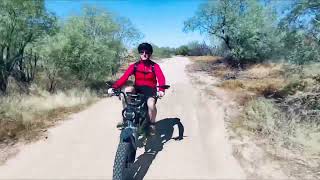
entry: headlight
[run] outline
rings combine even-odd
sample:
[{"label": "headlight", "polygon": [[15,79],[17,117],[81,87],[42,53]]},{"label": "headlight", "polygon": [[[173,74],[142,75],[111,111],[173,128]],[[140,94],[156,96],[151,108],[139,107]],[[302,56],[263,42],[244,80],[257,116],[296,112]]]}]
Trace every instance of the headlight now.
[{"label": "headlight", "polygon": [[129,120],[134,119],[136,115],[133,109],[124,109],[122,113],[122,114],[124,118]]}]

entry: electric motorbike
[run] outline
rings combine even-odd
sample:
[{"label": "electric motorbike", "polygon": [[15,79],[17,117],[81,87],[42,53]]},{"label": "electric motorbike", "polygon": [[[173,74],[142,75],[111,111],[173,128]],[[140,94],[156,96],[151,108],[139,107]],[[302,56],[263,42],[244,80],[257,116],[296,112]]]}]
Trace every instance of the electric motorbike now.
[{"label": "electric motorbike", "polygon": [[[130,93],[126,93],[120,90],[115,89],[113,95],[124,101],[124,107],[122,111],[122,115],[123,121],[121,128],[120,139],[117,150],[114,162],[113,171],[113,180],[124,180],[126,172],[134,162],[136,157],[136,151],[138,147],[138,141],[141,136],[147,137],[149,136],[148,132],[150,119],[148,112],[148,108],[146,99],[143,94]],[[167,85],[162,86],[156,86],[160,88],[167,89],[171,86]],[[160,97],[156,96],[156,100]]]}]

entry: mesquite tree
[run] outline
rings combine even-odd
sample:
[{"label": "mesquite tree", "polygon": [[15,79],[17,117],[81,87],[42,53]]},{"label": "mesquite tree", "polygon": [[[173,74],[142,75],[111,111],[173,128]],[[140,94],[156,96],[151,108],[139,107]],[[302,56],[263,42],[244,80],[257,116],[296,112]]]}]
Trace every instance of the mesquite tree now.
[{"label": "mesquite tree", "polygon": [[32,0],[28,1],[18,0],[13,1],[9,0],[2,0],[0,3],[0,92],[5,93],[7,88],[9,76],[13,74],[21,80],[28,81],[34,74],[34,67],[37,61],[37,56],[33,51],[28,52],[28,46],[40,38],[54,30],[55,18],[45,10],[44,0]]}]

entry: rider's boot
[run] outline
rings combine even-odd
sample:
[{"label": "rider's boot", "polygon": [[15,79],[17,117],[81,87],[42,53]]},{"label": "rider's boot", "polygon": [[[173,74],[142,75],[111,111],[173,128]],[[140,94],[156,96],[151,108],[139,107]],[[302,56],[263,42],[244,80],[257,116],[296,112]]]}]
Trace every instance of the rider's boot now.
[{"label": "rider's boot", "polygon": [[150,123],[149,128],[149,133],[152,137],[153,136],[156,134],[156,128],[155,123]]},{"label": "rider's boot", "polygon": [[120,129],[123,127],[123,121],[119,121],[119,123],[118,121],[116,126],[119,130]]}]

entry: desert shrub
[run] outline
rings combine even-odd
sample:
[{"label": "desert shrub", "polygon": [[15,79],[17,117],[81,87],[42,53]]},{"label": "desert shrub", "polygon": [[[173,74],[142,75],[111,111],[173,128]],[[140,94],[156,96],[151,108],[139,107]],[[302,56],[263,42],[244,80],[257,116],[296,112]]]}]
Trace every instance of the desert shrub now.
[{"label": "desert shrub", "polygon": [[205,56],[212,55],[212,47],[211,47],[204,42],[201,43],[197,41],[192,41],[194,42],[191,42],[187,45],[189,50],[188,55],[191,56]]},{"label": "desert shrub", "polygon": [[[283,108],[283,105],[274,102],[274,101],[263,98],[258,98],[247,102],[239,120],[233,122],[232,127],[238,132],[245,130],[268,139],[272,142],[282,146],[298,148],[302,150],[311,150],[312,153],[319,153],[320,151],[319,145],[320,139],[319,132],[320,128],[319,123],[319,114],[316,116],[305,116],[302,111],[306,112],[306,107],[310,107],[309,103],[303,104],[301,102],[295,105],[290,103],[291,108]],[[312,106],[319,103],[319,100],[311,106],[313,109],[320,108],[317,106]],[[290,98],[289,102],[295,102],[296,98]]]},{"label": "desert shrub", "polygon": [[174,56],[174,49],[169,47],[158,47],[157,45],[153,44],[152,43],[153,49],[153,55],[151,55],[155,58],[170,58],[173,54]]},{"label": "desert shrub", "polygon": [[320,74],[318,74],[314,76],[313,75],[313,79],[318,83],[320,83]]},{"label": "desert shrub", "polygon": [[[320,86],[318,85],[313,85],[308,91],[301,93],[297,93],[293,95],[289,95],[281,104],[281,108],[282,107],[289,113],[290,113],[293,118],[298,119],[298,121],[305,122],[312,124],[320,125]],[[299,118],[294,118],[297,117]]]},{"label": "desert shrub", "polygon": [[247,129],[254,132],[269,135],[279,128],[280,120],[280,113],[279,109],[276,108],[272,101],[262,98],[260,98],[255,100],[249,101],[247,105],[244,110],[242,117],[242,125]]},{"label": "desert shrub", "polygon": [[298,91],[302,91],[306,88],[307,84],[307,82],[303,80],[295,80],[293,81],[292,81],[287,84],[280,90],[280,94],[284,95],[282,96],[292,95],[296,93]]}]

